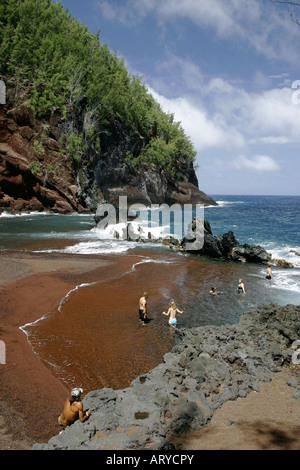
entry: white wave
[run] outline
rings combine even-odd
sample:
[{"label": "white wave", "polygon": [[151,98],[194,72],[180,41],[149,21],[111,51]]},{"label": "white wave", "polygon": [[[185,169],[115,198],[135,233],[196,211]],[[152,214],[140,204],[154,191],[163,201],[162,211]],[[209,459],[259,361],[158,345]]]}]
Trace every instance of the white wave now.
[{"label": "white wave", "polygon": [[167,264],[171,264],[175,262],[173,260],[159,259],[146,258],[134,264],[133,265],[131,269],[134,270],[135,270],[135,267],[142,264],[148,263]]},{"label": "white wave", "polygon": [[19,213],[13,214],[5,211],[0,214],[0,218],[17,218],[21,217],[38,216],[45,216],[50,215],[50,214],[43,212],[33,212],[23,213]]},{"label": "white wave", "polygon": [[[156,240],[162,238],[166,238],[172,235],[170,228],[170,224],[160,226],[157,221],[151,220],[150,226],[144,221],[146,223],[134,222],[130,222],[129,224],[121,223],[113,225],[109,225],[105,228],[99,228],[99,226],[92,228],[91,231],[94,235],[96,237],[102,240],[128,240],[129,238],[132,240],[136,240],[140,238],[147,240],[150,235],[152,239]],[[175,233],[173,236],[176,237],[176,226],[174,229]]]},{"label": "white wave", "polygon": [[28,333],[26,329],[27,328],[35,325],[46,318],[46,316],[42,316],[42,317],[33,322],[26,323],[25,325],[19,327],[19,329],[25,333],[28,338]]},{"label": "white wave", "polygon": [[276,289],[280,289],[300,294],[300,274],[298,270],[293,272],[291,269],[288,273],[286,269],[281,271],[276,272],[276,274],[272,276],[274,281],[272,287]]},{"label": "white wave", "polygon": [[296,253],[300,253],[300,247],[294,247],[284,246],[280,247],[278,246],[272,248],[271,247],[265,248],[273,255],[271,256],[275,259],[283,259],[293,264],[294,267],[299,268],[300,268],[300,256],[297,255],[293,252],[295,251]]},{"label": "white wave", "polygon": [[72,246],[68,246],[59,251],[63,253],[78,254],[110,254],[117,253],[115,254],[127,252],[131,248],[133,248],[133,244],[131,242],[107,241],[108,242],[102,241],[89,241],[85,242],[81,242],[76,244]]},{"label": "white wave", "polygon": [[215,202],[219,205],[216,206],[212,205],[204,207],[206,208],[204,209],[211,208],[215,208],[222,207],[227,205],[244,204],[244,201],[234,201],[222,200],[218,200]]},{"label": "white wave", "polygon": [[[292,292],[297,295],[300,294],[300,270],[297,268],[287,268],[273,267],[272,272],[272,281],[267,280],[265,281],[268,288],[279,290]],[[263,268],[258,275],[252,274],[252,276],[265,278],[266,270],[267,269]]]},{"label": "white wave", "polygon": [[78,285],[74,288],[69,291],[63,298],[60,302],[58,309],[59,312],[61,312],[61,309],[63,305],[67,302],[72,293],[80,289],[85,287],[89,287],[98,283],[98,281],[96,281],[92,283],[83,283]]}]

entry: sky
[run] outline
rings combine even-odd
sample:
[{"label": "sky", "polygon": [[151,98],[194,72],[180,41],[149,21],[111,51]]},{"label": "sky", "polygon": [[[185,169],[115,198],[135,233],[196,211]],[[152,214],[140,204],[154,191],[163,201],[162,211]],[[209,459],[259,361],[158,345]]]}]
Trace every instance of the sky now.
[{"label": "sky", "polygon": [[194,145],[197,154],[195,164],[200,189],[210,195],[300,195],[299,175],[300,171],[299,145],[300,137],[300,26],[293,20],[291,14],[300,19],[300,7],[280,4],[267,0],[61,0],[62,4],[71,15],[86,25],[91,32],[100,31],[100,43],[105,44],[125,60],[125,65],[130,74],[139,75],[150,92],[165,112],[172,113]]}]

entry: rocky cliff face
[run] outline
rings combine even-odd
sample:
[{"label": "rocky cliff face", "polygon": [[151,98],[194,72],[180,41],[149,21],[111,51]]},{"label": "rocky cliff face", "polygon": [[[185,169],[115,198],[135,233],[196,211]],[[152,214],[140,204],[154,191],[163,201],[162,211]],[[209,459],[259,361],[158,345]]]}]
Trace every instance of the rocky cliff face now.
[{"label": "rocky cliff face", "polygon": [[97,131],[101,144],[101,150],[97,151],[93,148],[85,148],[78,162],[66,151],[68,134],[75,130],[79,133],[82,129],[84,116],[75,116],[72,123],[58,113],[54,114],[46,121],[37,120],[25,102],[16,106],[14,101],[15,89],[8,87],[7,104],[0,107],[0,210],[15,211],[52,211],[64,213],[89,211],[94,213],[99,203],[107,202],[118,206],[119,196],[127,196],[129,205],[139,202],[148,206],[152,203],[183,204],[188,203],[210,205],[217,203],[198,189],[198,183],[192,163],[176,162],[176,177],[172,178],[152,165],[144,165],[138,170],[126,161],[126,155],[138,156],[147,143],[138,132],[128,130],[125,124],[115,118],[108,123],[97,127]]},{"label": "rocky cliff face", "polygon": [[47,129],[35,120],[30,108],[23,106],[13,108],[1,106],[0,111],[0,210],[6,210],[11,212],[32,211],[41,211],[45,210],[66,213],[85,210],[87,206],[79,205],[75,175],[70,159],[60,153],[58,138],[59,134],[55,126],[51,126],[51,120],[47,125]]},{"label": "rocky cliff face", "polygon": [[124,161],[124,156],[129,153],[134,157],[138,156],[148,142],[137,132],[127,130],[123,123],[116,119],[99,130],[101,146],[101,155],[95,155],[89,168],[84,167],[80,173],[80,182],[83,190],[87,195],[91,192],[88,183],[90,177],[86,177],[86,172],[92,170],[95,176],[95,180],[102,193],[103,199],[117,206],[119,196],[127,196],[128,204],[139,203],[146,205],[165,203],[171,205],[175,203],[182,205],[190,203],[192,204],[215,205],[215,201],[199,190],[197,178],[192,163],[177,161],[176,178],[170,178],[164,171],[160,171],[153,165],[144,164],[140,169],[134,168],[131,164]]}]

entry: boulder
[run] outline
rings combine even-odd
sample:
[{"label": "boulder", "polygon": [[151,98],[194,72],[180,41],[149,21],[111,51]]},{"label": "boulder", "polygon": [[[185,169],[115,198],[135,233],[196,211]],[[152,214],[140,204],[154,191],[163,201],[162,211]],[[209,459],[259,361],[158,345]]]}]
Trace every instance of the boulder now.
[{"label": "boulder", "polygon": [[272,259],[272,264],[274,264],[279,267],[284,268],[292,268],[294,267],[293,264],[283,259]]},{"label": "boulder", "polygon": [[229,255],[232,260],[238,260],[242,259],[246,261],[258,263],[266,263],[271,260],[271,256],[266,250],[259,246],[251,246],[247,244],[243,244],[245,245],[240,245],[233,247]]},{"label": "boulder", "polygon": [[[199,217],[195,217],[189,225],[186,237],[182,241],[181,245],[184,251],[191,251],[200,255],[205,255],[212,258],[239,261],[259,263],[266,263],[271,260],[271,256],[266,250],[259,246],[251,246],[247,244],[240,245],[236,239],[232,231],[230,231],[222,235],[215,236],[213,235],[209,221],[200,219]],[[199,240],[202,234],[204,234],[203,242],[203,246],[198,249],[196,245],[192,246],[187,243],[191,240]]]}]

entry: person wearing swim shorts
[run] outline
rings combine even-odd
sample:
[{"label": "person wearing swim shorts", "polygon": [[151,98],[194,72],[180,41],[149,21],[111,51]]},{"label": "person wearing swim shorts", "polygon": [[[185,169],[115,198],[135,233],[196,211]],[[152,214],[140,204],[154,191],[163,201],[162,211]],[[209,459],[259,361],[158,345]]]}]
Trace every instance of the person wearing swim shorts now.
[{"label": "person wearing swim shorts", "polygon": [[162,312],[163,315],[169,316],[169,325],[175,327],[177,323],[176,315],[177,313],[181,314],[185,313],[184,312],[178,309],[174,301],[171,301],[169,305],[169,308],[167,312]]},{"label": "person wearing swim shorts", "polygon": [[148,292],[144,292],[143,296],[139,299],[139,320],[143,323],[141,324],[145,324],[147,320],[147,304]]},{"label": "person wearing swim shorts", "polygon": [[269,264],[267,269],[266,272],[266,279],[271,280],[272,278],[272,273],[271,264]]}]

